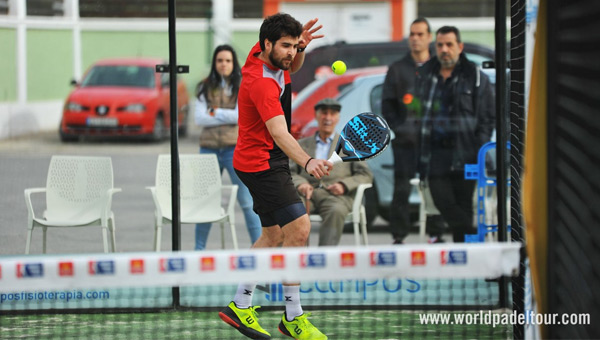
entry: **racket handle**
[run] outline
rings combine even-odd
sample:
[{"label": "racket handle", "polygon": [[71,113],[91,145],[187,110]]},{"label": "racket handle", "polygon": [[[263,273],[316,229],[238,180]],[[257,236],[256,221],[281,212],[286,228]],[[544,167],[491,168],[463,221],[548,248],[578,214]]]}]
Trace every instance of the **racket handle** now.
[{"label": "racket handle", "polygon": [[[334,164],[343,162],[343,161],[335,151],[330,157],[328,160],[328,161],[333,163]],[[311,177],[313,176],[311,173]],[[328,168],[327,166],[324,167]]]},{"label": "racket handle", "polygon": [[343,161],[335,151],[330,157],[328,160],[334,164],[343,162]]}]

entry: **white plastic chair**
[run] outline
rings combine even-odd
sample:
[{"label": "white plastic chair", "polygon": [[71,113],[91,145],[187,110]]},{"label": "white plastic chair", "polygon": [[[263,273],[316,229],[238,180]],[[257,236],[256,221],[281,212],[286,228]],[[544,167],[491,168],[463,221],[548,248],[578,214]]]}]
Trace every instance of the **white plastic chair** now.
[{"label": "white plastic chair", "polygon": [[[108,235],[110,231],[112,252],[116,252],[114,213],[111,211],[112,195],[122,190],[113,186],[113,169],[110,157],[58,156],[53,156],[51,159],[45,188],[35,188],[25,189],[24,193],[28,214],[28,229],[25,254],[29,254],[33,230],[36,227],[42,227],[43,233],[43,253],[46,253],[46,235],[48,227],[77,227],[100,226],[102,230],[104,253],[108,252]],[[32,193],[42,193],[46,192],[46,208],[42,218],[36,217],[34,211],[31,199]]]},{"label": "white plastic chair", "polygon": [[414,178],[410,180],[410,184],[416,187],[418,191],[421,201],[419,211],[419,235],[422,242],[426,242],[426,225],[427,215],[440,215],[439,211],[436,207],[433,201],[427,181],[422,181],[418,178]]},{"label": "white plastic chair", "polygon": [[[353,227],[356,246],[360,246],[361,242],[361,233],[362,235],[362,240],[364,245],[368,245],[366,214],[366,210],[363,203],[364,191],[367,189],[372,187],[372,184],[360,184],[357,188],[353,204],[352,211],[347,216],[345,222],[353,222]],[[322,222],[321,216],[317,214],[310,214],[309,218],[311,222]]]},{"label": "white plastic chair", "polygon": [[[222,185],[220,168],[215,154],[183,154],[179,156],[180,164],[180,218],[181,224],[211,223],[219,221],[221,229],[222,248],[225,248],[224,226],[225,222],[229,223],[232,236],[233,248],[238,250],[238,244],[235,227],[235,213],[234,209],[237,195],[238,185]],[[171,176],[171,155],[159,155],[157,164],[155,186],[146,188],[151,191],[155,205],[155,228],[154,245],[155,251],[160,251],[162,228],[163,223],[172,223]],[[230,190],[229,201],[225,210],[222,206],[222,194],[223,190]]]}]

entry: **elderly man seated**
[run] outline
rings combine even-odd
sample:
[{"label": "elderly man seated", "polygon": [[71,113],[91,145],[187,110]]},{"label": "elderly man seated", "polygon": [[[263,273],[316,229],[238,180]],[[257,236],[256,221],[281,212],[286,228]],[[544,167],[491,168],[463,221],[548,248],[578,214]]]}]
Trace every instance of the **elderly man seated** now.
[{"label": "elderly man seated", "polygon": [[[298,191],[309,203],[310,214],[320,214],[322,221],[319,232],[319,246],[338,245],[342,234],[345,218],[350,212],[352,208],[355,192],[359,184],[372,183],[373,175],[365,162],[346,162],[336,164],[329,176],[325,176],[320,180],[310,176],[304,169],[291,161],[290,166],[293,181]],[[315,106],[315,113],[318,124],[318,130],[314,135],[302,139],[298,142],[306,152],[314,158],[327,159],[334,151],[337,141],[340,135],[334,130],[340,119],[341,104],[334,99],[327,98],[318,102]]]}]

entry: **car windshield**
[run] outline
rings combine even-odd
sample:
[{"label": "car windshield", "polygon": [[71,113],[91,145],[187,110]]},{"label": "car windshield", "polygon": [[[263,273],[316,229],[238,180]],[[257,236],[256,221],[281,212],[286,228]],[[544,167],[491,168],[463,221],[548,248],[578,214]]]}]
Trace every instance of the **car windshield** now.
[{"label": "car windshield", "polygon": [[131,66],[104,65],[93,67],[82,82],[82,87],[101,86],[135,87],[148,88],[153,88],[155,85],[155,78],[153,69],[149,67]]},{"label": "car windshield", "polygon": [[484,61],[488,61],[491,59],[483,55],[472,53],[465,53],[467,58],[468,59],[473,62],[480,66],[482,66],[482,65]]},{"label": "car windshield", "polygon": [[315,91],[321,87],[323,83],[325,83],[326,79],[325,78],[321,78],[314,81],[308,86],[298,93],[298,95],[294,100],[292,104],[292,109],[293,109],[302,103]]}]

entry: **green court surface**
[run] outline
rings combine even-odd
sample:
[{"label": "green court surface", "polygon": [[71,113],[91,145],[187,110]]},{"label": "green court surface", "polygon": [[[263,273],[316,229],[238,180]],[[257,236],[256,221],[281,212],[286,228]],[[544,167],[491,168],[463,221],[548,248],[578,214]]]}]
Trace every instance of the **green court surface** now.
[{"label": "green court surface", "polygon": [[[99,314],[73,314],[0,316],[0,339],[7,339],[171,339],[196,339],[227,340],[247,339],[230,326],[221,321],[216,312],[176,311],[178,312]],[[317,311],[312,314],[311,322],[326,334],[331,339],[362,340],[424,339],[512,339],[512,326],[470,325],[420,325],[418,311],[383,310],[354,311]],[[277,329],[282,312],[259,312],[259,323],[272,334],[272,339],[290,339],[280,333]]]}]

